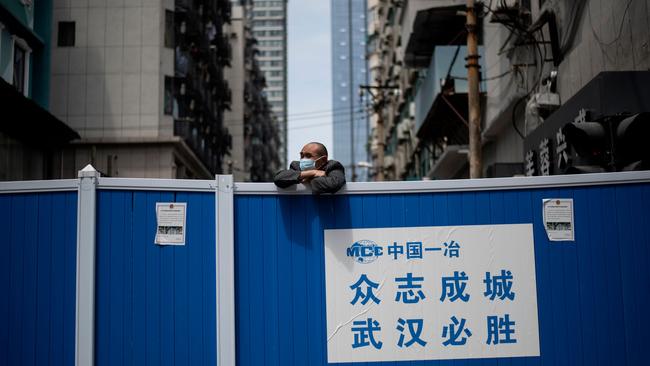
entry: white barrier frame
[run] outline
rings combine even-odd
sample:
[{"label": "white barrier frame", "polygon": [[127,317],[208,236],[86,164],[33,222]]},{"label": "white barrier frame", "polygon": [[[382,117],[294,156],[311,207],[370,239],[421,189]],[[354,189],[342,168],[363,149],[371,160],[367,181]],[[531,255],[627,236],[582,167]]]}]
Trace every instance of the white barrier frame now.
[{"label": "white barrier frame", "polygon": [[23,181],[14,181],[0,182],[0,194],[25,193],[54,192],[77,191],[79,187],[79,179],[65,179],[63,180],[45,180]]},{"label": "white barrier frame", "polygon": [[216,279],[217,289],[216,293],[217,327],[217,365],[236,365],[236,340],[235,317],[235,267],[234,244],[234,191],[232,175],[216,175],[217,185],[215,195],[216,213],[215,217],[216,243],[215,253],[216,257]]},{"label": "white barrier frame", "polygon": [[[417,193],[422,193],[509,190],[534,189],[545,189],[559,187],[592,186],[618,184],[650,183],[650,171],[631,171],[629,172],[603,173],[572,175],[538,176],[528,177],[468,179],[446,180],[411,181],[363,182],[347,183],[336,195],[359,194]],[[235,183],[235,195],[279,195],[312,194],[311,188],[301,183],[286,189],[279,189],[272,183],[245,183]]]},{"label": "white barrier frame", "polygon": [[95,302],[96,270],[96,196],[97,182],[100,175],[92,166],[88,165],[78,173],[79,179],[77,222],[76,279],[75,351],[75,366],[89,366],[94,365],[95,355]]}]

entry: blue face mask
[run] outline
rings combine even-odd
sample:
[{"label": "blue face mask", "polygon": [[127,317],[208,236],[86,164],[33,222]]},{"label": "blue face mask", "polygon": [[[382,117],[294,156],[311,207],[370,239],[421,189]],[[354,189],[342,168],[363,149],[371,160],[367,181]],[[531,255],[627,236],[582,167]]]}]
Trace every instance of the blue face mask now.
[{"label": "blue face mask", "polygon": [[301,159],[300,162],[300,170],[302,171],[311,170],[315,168],[315,161],[310,159]]},{"label": "blue face mask", "polygon": [[300,170],[303,171],[311,170],[315,169],[316,165],[316,161],[320,159],[321,158],[319,158],[315,160],[305,158],[300,160]]}]

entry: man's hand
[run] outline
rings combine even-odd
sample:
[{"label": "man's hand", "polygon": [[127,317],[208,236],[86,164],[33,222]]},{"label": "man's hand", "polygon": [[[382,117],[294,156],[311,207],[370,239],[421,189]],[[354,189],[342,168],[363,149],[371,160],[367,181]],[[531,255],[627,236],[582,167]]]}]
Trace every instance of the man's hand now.
[{"label": "man's hand", "polygon": [[318,177],[322,177],[326,175],[325,171],[319,170],[309,170],[307,171],[302,171],[300,174],[300,178],[299,178],[301,183],[308,183],[313,179]]}]

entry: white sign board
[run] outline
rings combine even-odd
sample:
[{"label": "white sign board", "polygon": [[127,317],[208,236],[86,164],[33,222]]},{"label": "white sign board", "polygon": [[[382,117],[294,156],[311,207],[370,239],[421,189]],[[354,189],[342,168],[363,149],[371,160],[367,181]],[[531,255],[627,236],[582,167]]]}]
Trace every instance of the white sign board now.
[{"label": "white sign board", "polygon": [[161,245],[185,245],[186,211],[187,203],[172,202],[164,203],[158,202],[156,205],[156,215],[157,221],[155,243]]},{"label": "white sign board", "polygon": [[573,199],[543,199],[543,219],[545,228],[549,241],[574,241],[574,224]]},{"label": "white sign board", "polygon": [[328,362],[355,362],[484,358],[526,356],[539,356],[539,343],[533,235],[532,224],[325,230],[325,250]]}]

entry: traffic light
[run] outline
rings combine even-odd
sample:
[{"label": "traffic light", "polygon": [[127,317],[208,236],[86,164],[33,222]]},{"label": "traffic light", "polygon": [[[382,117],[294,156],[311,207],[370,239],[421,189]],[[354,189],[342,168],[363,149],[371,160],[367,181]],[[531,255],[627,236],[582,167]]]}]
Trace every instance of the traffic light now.
[{"label": "traffic light", "polygon": [[572,164],[565,169],[564,174],[570,174],[591,173],[604,172],[609,170],[612,154],[610,133],[611,125],[609,119],[603,121],[593,122],[589,121],[569,123],[562,128],[562,132],[565,136],[567,144],[572,147],[577,156],[573,159]]},{"label": "traffic light", "polygon": [[618,170],[643,170],[650,169],[650,149],[647,145],[650,137],[650,113],[646,112],[632,115],[625,118],[620,121],[616,129],[615,157]]},{"label": "traffic light", "polygon": [[572,122],[562,128],[568,145],[573,148],[577,156],[573,159],[572,164],[565,169],[564,174],[594,173],[598,172],[630,170],[645,170],[650,169],[650,149],[646,146],[650,141],[650,112],[632,114],[622,114],[602,117],[595,121]]}]

